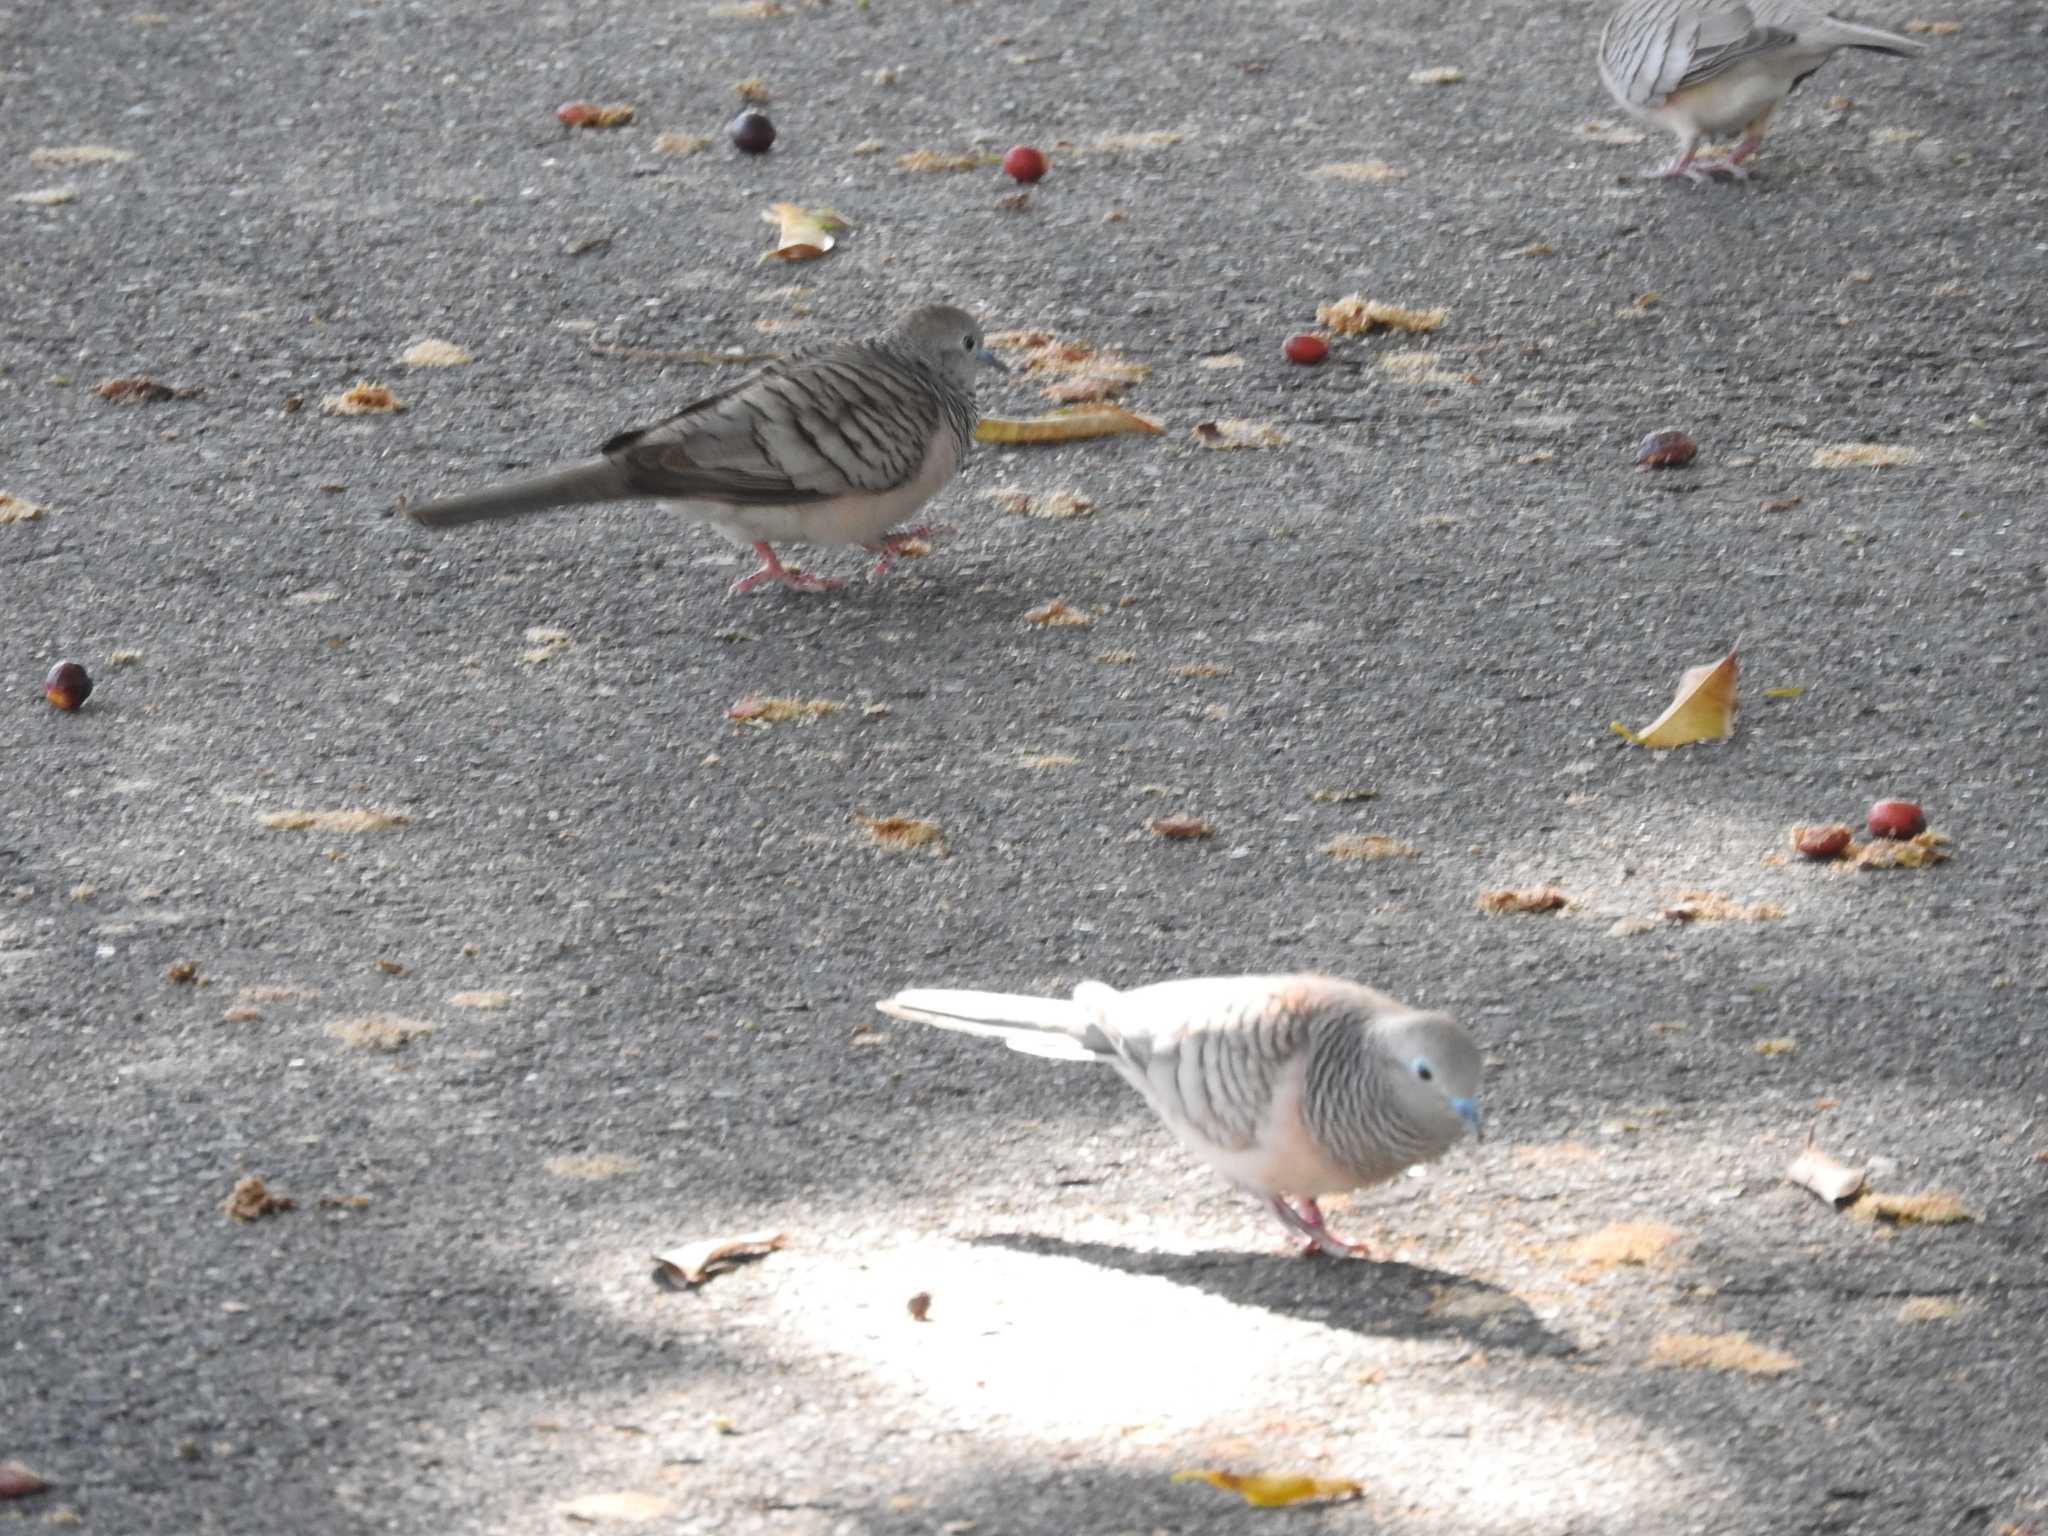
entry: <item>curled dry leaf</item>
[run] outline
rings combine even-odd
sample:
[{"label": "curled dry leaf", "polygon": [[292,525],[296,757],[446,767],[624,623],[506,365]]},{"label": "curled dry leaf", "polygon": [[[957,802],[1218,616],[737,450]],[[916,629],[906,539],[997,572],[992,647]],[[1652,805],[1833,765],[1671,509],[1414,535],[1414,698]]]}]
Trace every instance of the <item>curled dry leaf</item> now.
[{"label": "curled dry leaf", "polygon": [[347,417],[403,411],[405,407],[387,387],[367,381],[359,381],[348,390],[325,398],[320,408],[328,414]]},{"label": "curled dry leaf", "polygon": [[43,517],[48,509],[40,504],[35,503],[0,490],[0,524],[37,521]]},{"label": "curled dry leaf", "polygon": [[1363,1485],[1352,1479],[1321,1478],[1307,1475],[1262,1473],[1241,1474],[1219,1469],[1191,1469],[1176,1472],[1171,1476],[1174,1482],[1198,1481],[1240,1496],[1249,1504],[1258,1507],[1278,1507],[1309,1501],[1329,1501],[1358,1498],[1364,1493]]},{"label": "curled dry leaf", "polygon": [[697,1240],[653,1255],[657,1281],[692,1288],[714,1275],[783,1248],[786,1244],[786,1234],[779,1232],[758,1232],[738,1236]]},{"label": "curled dry leaf", "polygon": [[974,433],[978,441],[1012,445],[1060,443],[1128,433],[1159,434],[1165,429],[1158,421],[1110,403],[1064,408],[1036,418],[981,417]]},{"label": "curled dry leaf", "polygon": [[1427,333],[1440,327],[1448,317],[1448,309],[1413,309],[1368,299],[1359,293],[1317,307],[1317,321],[1338,334],[1364,334],[1379,328],[1390,328],[1412,333]]},{"label": "curled dry leaf", "polygon": [[266,828],[276,830],[311,830],[333,832],[360,832],[391,829],[409,825],[411,818],[405,813],[375,808],[346,808],[324,811],[290,810],[265,814],[260,820]]},{"label": "curled dry leaf", "polygon": [[1338,180],[1383,183],[1395,182],[1407,179],[1409,172],[1375,159],[1353,162],[1339,162],[1324,165],[1312,173],[1317,177]]},{"label": "curled dry leaf", "polygon": [[807,208],[790,202],[776,202],[761,214],[764,220],[778,225],[777,244],[759,260],[779,259],[788,262],[816,259],[835,248],[835,232],[851,228],[851,222],[832,208]]},{"label": "curled dry leaf", "polygon": [[1027,612],[1023,616],[1025,622],[1042,627],[1089,627],[1093,621],[1092,617],[1084,612],[1071,606],[1062,599],[1055,598]]},{"label": "curled dry leaf", "polygon": [[1862,1220],[1894,1225],[1954,1225],[1972,1222],[1975,1218],[1958,1196],[1944,1190],[1906,1195],[1865,1190],[1846,1207],[1847,1214]]},{"label": "curled dry leaf", "polygon": [[1844,851],[1845,863],[1859,869],[1925,868],[1948,859],[1950,854],[1946,846],[1949,840],[1939,832],[1928,829],[1907,840],[1877,839],[1865,844],[1850,843]]},{"label": "curled dry leaf", "polygon": [[1274,423],[1232,418],[1206,421],[1196,424],[1192,430],[1194,438],[1205,447],[1222,450],[1278,448],[1288,445],[1292,439]]},{"label": "curled dry leaf", "polygon": [[1746,1333],[1735,1332],[1720,1334],[1659,1334],[1652,1342],[1647,1363],[1654,1367],[1675,1367],[1712,1370],[1770,1377],[1782,1375],[1796,1368],[1799,1362],[1784,1352],[1752,1342]]},{"label": "curled dry leaf", "polygon": [[1766,902],[1744,905],[1714,891],[1685,890],[1678,893],[1675,899],[1659,910],[1664,921],[1675,923],[1708,922],[1755,922],[1781,920],[1785,911],[1775,904]]},{"label": "curled dry leaf", "polygon": [[766,726],[788,722],[809,723],[829,714],[840,712],[844,707],[839,701],[823,698],[805,700],[793,697],[776,697],[748,695],[735,702],[726,712],[726,717],[736,723]]},{"label": "curled dry leaf", "polygon": [[1215,828],[1204,819],[1189,814],[1181,813],[1153,818],[1146,823],[1147,829],[1159,837],[1169,840],[1198,840],[1213,837]]},{"label": "curled dry leaf", "polygon": [[0,1499],[8,1499],[26,1497],[46,1490],[50,1485],[47,1481],[22,1462],[15,1460],[0,1461]]},{"label": "curled dry leaf", "polygon": [[1000,163],[1000,157],[992,157],[974,153],[950,154],[927,150],[919,150],[898,157],[896,164],[899,169],[924,173],[953,173],[974,171],[985,165]]},{"label": "curled dry leaf", "polygon": [[405,366],[416,368],[429,368],[466,366],[474,361],[473,354],[451,342],[435,338],[427,338],[414,343],[401,356],[400,360]]},{"label": "curled dry leaf", "polygon": [[636,109],[632,104],[622,103],[598,104],[585,101],[573,101],[559,106],[556,112],[557,119],[566,126],[598,129],[624,126],[634,120]]},{"label": "curled dry leaf", "polygon": [[1325,854],[1339,859],[1371,861],[1393,858],[1414,858],[1418,856],[1417,849],[1390,836],[1379,834],[1346,834],[1325,845],[1321,850]]},{"label": "curled dry leaf", "polygon": [[1536,914],[1561,910],[1569,905],[1569,896],[1560,889],[1548,886],[1504,888],[1481,892],[1476,903],[1482,911],[1495,915],[1516,914]]},{"label": "curled dry leaf", "polygon": [[117,404],[146,404],[193,397],[202,392],[196,387],[172,387],[145,376],[108,378],[96,386],[94,392],[102,398]]},{"label": "curled dry leaf", "polygon": [[1815,1194],[1837,1208],[1862,1191],[1865,1184],[1865,1169],[1847,1167],[1810,1141],[1788,1168],[1785,1175],[1788,1181]]},{"label": "curled dry leaf", "polygon": [[1920,456],[1917,450],[1904,446],[1866,443],[1829,445],[1816,449],[1811,461],[1811,467],[1819,469],[1872,468],[1881,469],[1908,466],[1919,462]]},{"label": "curled dry leaf", "polygon": [[909,851],[921,847],[932,847],[934,851],[943,852],[942,831],[936,821],[897,814],[877,818],[856,812],[854,817],[878,846],[893,852]]},{"label": "curled dry leaf", "polygon": [[252,1175],[238,1181],[222,1207],[225,1213],[234,1219],[245,1223],[295,1209],[295,1201],[270,1190],[261,1178]]},{"label": "curled dry leaf", "polygon": [[1737,652],[1732,651],[1718,662],[1692,667],[1682,674],[1675,698],[1667,710],[1639,734],[1616,722],[1610,728],[1638,746],[1661,749],[1732,736],[1738,672]]}]

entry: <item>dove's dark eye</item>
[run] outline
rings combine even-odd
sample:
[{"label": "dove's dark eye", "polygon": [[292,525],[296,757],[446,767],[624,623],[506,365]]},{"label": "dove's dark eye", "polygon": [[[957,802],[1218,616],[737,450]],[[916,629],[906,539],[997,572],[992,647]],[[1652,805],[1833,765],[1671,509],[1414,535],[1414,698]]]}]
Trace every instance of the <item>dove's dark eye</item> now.
[{"label": "dove's dark eye", "polygon": [[971,333],[964,338],[963,349],[970,353],[974,352],[977,348],[976,339]]},{"label": "dove's dark eye", "polygon": [[1413,1069],[1418,1078],[1425,1082],[1433,1081],[1433,1070],[1426,1060],[1418,1059],[1414,1064]]}]

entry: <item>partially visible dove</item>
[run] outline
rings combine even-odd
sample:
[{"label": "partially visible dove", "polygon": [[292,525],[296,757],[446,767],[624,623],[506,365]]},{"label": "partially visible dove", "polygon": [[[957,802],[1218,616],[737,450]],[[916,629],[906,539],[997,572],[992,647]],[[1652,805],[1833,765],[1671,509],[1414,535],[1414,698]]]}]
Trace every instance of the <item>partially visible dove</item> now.
[{"label": "partially visible dove", "polygon": [[998,1039],[1024,1054],[1109,1064],[1133,1086],[1184,1144],[1236,1185],[1261,1199],[1289,1230],[1308,1240],[1308,1251],[1366,1253],[1328,1230],[1317,1197],[1380,1183],[1447,1152],[1468,1131],[1480,1134],[1481,1056],[1467,1031],[1443,1014],[1412,1010],[1381,992],[1335,977],[1301,974],[1175,980],[1123,991],[1084,981],[1069,1000],[946,989],[910,989],[876,1005],[891,1016]]},{"label": "partially visible dove", "polygon": [[[1791,0],[1630,0],[1609,19],[1600,41],[1600,74],[1614,100],[1634,117],[1670,131],[1679,141],[1679,154],[1654,174],[1700,181],[1716,173],[1746,177],[1745,162],[1757,153],[1772,114],[1794,88],[1842,48],[1859,48],[1911,57],[1925,52],[1924,46],[1896,34],[1840,20]],[[1741,129],[1742,138],[1725,158],[1699,158],[1704,141]]]},{"label": "partially visible dove", "polygon": [[976,365],[1003,366],[986,350],[975,319],[955,307],[931,306],[912,310],[881,335],[776,362],[652,427],[618,434],[601,446],[601,457],[407,509],[411,519],[434,528],[515,516],[564,506],[633,498],[655,498],[672,510],[708,524],[756,553],[762,564],[730,587],[737,595],[767,580],[810,591],[844,584],[782,565],[770,541],[861,546],[879,556],[873,575],[881,575],[912,538],[932,534],[930,527],[891,532],[953,478],[970,447],[978,417],[974,391]]}]

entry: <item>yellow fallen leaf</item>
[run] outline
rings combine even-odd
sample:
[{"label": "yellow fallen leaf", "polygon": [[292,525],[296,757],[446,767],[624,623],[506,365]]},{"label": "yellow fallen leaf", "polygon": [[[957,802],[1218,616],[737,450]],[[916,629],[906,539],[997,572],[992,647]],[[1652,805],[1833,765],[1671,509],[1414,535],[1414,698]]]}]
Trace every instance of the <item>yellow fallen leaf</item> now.
[{"label": "yellow fallen leaf", "polygon": [[348,390],[322,400],[322,408],[326,413],[341,416],[354,416],[402,411],[407,408],[384,386],[366,381],[359,381]]},{"label": "yellow fallen leaf", "polygon": [[441,339],[429,338],[414,343],[402,354],[400,361],[410,367],[416,368],[465,366],[474,361],[473,355],[458,345]]},{"label": "yellow fallen leaf", "polygon": [[760,215],[765,221],[778,224],[779,229],[776,246],[761,256],[760,261],[778,259],[788,262],[816,259],[833,249],[835,243],[834,232],[852,227],[847,218],[830,208],[807,208],[793,203],[776,202]]},{"label": "yellow fallen leaf", "polygon": [[1201,1481],[1222,1490],[1239,1494],[1247,1503],[1257,1507],[1278,1507],[1311,1500],[1349,1499],[1362,1496],[1363,1485],[1352,1479],[1325,1479],[1302,1474],[1241,1474],[1219,1469],[1192,1469],[1173,1473],[1173,1482]]},{"label": "yellow fallen leaf", "polygon": [[265,814],[262,818],[263,825],[274,830],[311,830],[333,832],[359,832],[397,828],[409,825],[411,818],[405,813],[375,808],[347,808],[323,811],[289,810]]},{"label": "yellow fallen leaf", "polygon": [[931,820],[898,814],[876,818],[856,812],[854,819],[863,826],[875,843],[889,851],[908,851],[916,848],[930,846],[941,855],[945,852],[940,825]]},{"label": "yellow fallen leaf", "polygon": [[1694,667],[1682,674],[1674,701],[1663,714],[1641,733],[1633,732],[1619,722],[1613,722],[1611,728],[1638,746],[1663,749],[1708,740],[1723,739],[1733,734],[1738,664],[1735,650],[1718,662]]},{"label": "yellow fallen leaf", "polygon": [[1448,310],[1441,308],[1426,310],[1408,308],[1366,299],[1362,294],[1354,294],[1317,307],[1317,321],[1339,335],[1362,334],[1382,327],[1423,334],[1436,329],[1448,318]]},{"label": "yellow fallen leaf", "polygon": [[1786,700],[1796,698],[1802,695],[1805,690],[1804,685],[1787,685],[1765,688],[1764,697],[1771,699]]},{"label": "yellow fallen leaf", "polygon": [[1105,403],[1059,410],[1034,418],[1008,418],[983,416],[974,431],[977,441],[1014,445],[1060,443],[1127,433],[1160,434],[1164,429],[1158,421],[1112,404]]},{"label": "yellow fallen leaf", "polygon": [[1514,914],[1532,914],[1563,910],[1571,900],[1563,890],[1549,886],[1505,888],[1482,892],[1476,899],[1481,910],[1495,915]]},{"label": "yellow fallen leaf", "polygon": [[1320,178],[1378,183],[1394,182],[1406,179],[1410,173],[1378,159],[1327,164],[1311,173]]}]

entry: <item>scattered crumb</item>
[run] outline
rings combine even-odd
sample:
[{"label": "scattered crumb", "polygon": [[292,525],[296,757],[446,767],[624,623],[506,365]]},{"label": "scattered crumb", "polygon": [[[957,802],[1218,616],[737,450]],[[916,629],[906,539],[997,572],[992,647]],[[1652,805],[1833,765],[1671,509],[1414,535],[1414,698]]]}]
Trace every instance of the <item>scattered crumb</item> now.
[{"label": "scattered crumb", "polygon": [[1318,306],[1317,321],[1338,334],[1363,334],[1382,327],[1413,333],[1425,333],[1437,329],[1448,318],[1448,310],[1443,308],[1425,310],[1402,307],[1368,299],[1358,293]]},{"label": "scattered crumb", "polygon": [[247,1222],[295,1209],[295,1200],[273,1193],[259,1176],[249,1176],[238,1181],[229,1197],[223,1204],[223,1210],[236,1221]]},{"label": "scattered crumb", "polygon": [[1625,1267],[1643,1267],[1663,1260],[1666,1252],[1683,1234],[1677,1229],[1658,1222],[1623,1222],[1609,1225],[1565,1245],[1565,1256],[1574,1264],[1589,1272]]},{"label": "scattered crumb", "polygon": [[948,173],[972,171],[994,162],[986,157],[976,154],[946,154],[925,149],[899,156],[896,162],[898,169],[927,173]]},{"label": "scattered crumb", "polygon": [[187,960],[181,960],[171,964],[166,971],[166,980],[175,985],[197,985],[201,979],[197,964]]},{"label": "scattered crumb", "polygon": [[1213,837],[1215,829],[1212,824],[1202,818],[1182,813],[1153,818],[1145,824],[1148,830],[1160,837],[1169,840],[1197,840]]},{"label": "scattered crumb", "polygon": [[944,853],[941,828],[935,821],[902,815],[892,815],[876,818],[856,812],[854,818],[868,833],[875,843],[886,850],[900,852],[929,846],[936,852]]},{"label": "scattered crumb", "polygon": [[1954,35],[1962,31],[1962,24],[1954,21],[1913,18],[1905,23],[1903,30],[1908,33],[1934,35]]},{"label": "scattered crumb", "polygon": [[1080,760],[1076,757],[1062,753],[1030,754],[1021,759],[1021,766],[1036,771],[1045,771],[1076,766]]},{"label": "scattered crumb", "polygon": [[417,1037],[432,1033],[435,1025],[387,1012],[376,1012],[332,1022],[326,1026],[326,1033],[351,1048],[364,1051],[391,1054],[401,1050]]},{"label": "scattered crumb", "polygon": [[321,409],[328,414],[340,416],[355,416],[403,411],[405,407],[387,387],[367,381],[359,381],[347,391],[324,398]]},{"label": "scattered crumb", "polygon": [[[746,77],[736,82],[734,88],[736,95],[741,101],[753,104],[766,104],[772,99],[770,89],[765,80],[760,77]],[[776,14],[781,7],[777,6],[761,14]]]},{"label": "scattered crumb", "polygon": [[1093,624],[1092,617],[1068,604],[1062,599],[1055,598],[1023,614],[1025,622],[1042,627],[1087,627]]},{"label": "scattered crumb", "polygon": [[1757,903],[1745,906],[1718,893],[1707,891],[1681,891],[1675,900],[1661,908],[1660,916],[1667,922],[1685,923],[1690,922],[1774,921],[1784,918],[1784,909],[1773,903]]},{"label": "scattered crumb", "polygon": [[466,366],[474,361],[473,354],[453,343],[444,340],[430,338],[417,341],[401,355],[400,361],[407,366],[419,368]]},{"label": "scattered crumb", "polygon": [[1127,665],[1135,663],[1138,658],[1136,652],[1125,650],[1111,650],[1098,653],[1094,659],[1100,664],[1109,665]]},{"label": "scattered crumb", "polygon": [[1351,860],[1370,861],[1394,858],[1414,858],[1418,856],[1417,849],[1390,836],[1379,834],[1346,834],[1325,845],[1320,851],[1334,858]]},{"label": "scattered crumb", "polygon": [[1661,1334],[1653,1339],[1647,1363],[1651,1365],[1714,1370],[1775,1378],[1798,1367],[1798,1360],[1783,1352],[1752,1342],[1744,1332],[1717,1334]]},{"label": "scattered crumb", "polygon": [[1408,77],[1410,84],[1439,86],[1459,83],[1466,79],[1463,70],[1453,66],[1440,66],[1412,71]]},{"label": "scattered crumb", "polygon": [[727,710],[726,717],[736,723],[766,726],[790,722],[810,723],[826,715],[843,711],[844,705],[838,701],[824,698],[805,700],[795,697],[748,695],[737,701]]},{"label": "scattered crumb", "polygon": [[1116,133],[1104,135],[1079,148],[1084,152],[1114,153],[1153,150],[1171,147],[1184,141],[1186,134],[1179,131],[1163,131]]},{"label": "scattered crumb", "polygon": [[450,1005],[484,1011],[501,1011],[509,1007],[514,1000],[515,994],[503,990],[478,989],[461,991],[449,996],[447,1001]]},{"label": "scattered crumb", "polygon": [[1378,798],[1379,790],[1370,788],[1346,787],[1342,788],[1324,788],[1314,789],[1309,792],[1309,797],[1313,802],[1339,804],[1369,801]]},{"label": "scattered crumb", "polygon": [[48,508],[0,490],[0,524],[37,521],[45,515]]},{"label": "scattered crumb", "polygon": [[1874,1191],[1866,1191],[1844,1208],[1848,1214],[1860,1220],[1897,1225],[1954,1225],[1972,1222],[1975,1218],[1956,1195],[1945,1191],[1933,1191],[1912,1195],[1891,1194]]},{"label": "scattered crumb", "polygon": [[1866,468],[1879,469],[1908,466],[1919,462],[1921,456],[1917,450],[1905,446],[1877,444],[1837,444],[1815,449],[1810,467],[1820,469]]},{"label": "scattered crumb", "polygon": [[222,1015],[222,1022],[233,1024],[261,1022],[263,1015],[260,1009],[244,1005],[237,1005],[226,1009]]},{"label": "scattered crumb", "polygon": [[333,832],[361,832],[405,827],[411,823],[410,814],[375,808],[351,808],[320,811],[292,810],[269,813],[261,817],[264,827],[276,830],[313,830]]},{"label": "scattered crumb", "polygon": [[1843,852],[1842,863],[1860,869],[1924,868],[1948,859],[1947,837],[1930,829],[1906,840],[1876,839],[1864,844],[1850,843]]},{"label": "scattered crumb", "polygon": [[642,1166],[639,1160],[620,1154],[565,1155],[548,1158],[544,1164],[546,1171],[559,1177],[585,1181],[596,1181],[635,1172]]},{"label": "scattered crumb", "polygon": [[1761,1039],[1754,1043],[1754,1051],[1761,1056],[1770,1057],[1793,1054],[1797,1049],[1796,1041],[1790,1038],[1780,1037]]},{"label": "scattered crumb", "polygon": [[1192,428],[1193,437],[1204,446],[1221,450],[1276,448],[1288,445],[1291,440],[1287,434],[1272,423],[1236,418],[1203,421]]},{"label": "scattered crumb", "polygon": [[1376,159],[1362,161],[1329,163],[1311,173],[1319,178],[1376,183],[1396,182],[1407,179],[1409,172]]},{"label": "scattered crumb", "polygon": [[77,201],[79,191],[74,185],[64,184],[51,187],[13,194],[10,201],[29,206],[57,206]]},{"label": "scattered crumb", "polygon": [[681,157],[697,154],[709,148],[713,141],[711,136],[673,132],[659,134],[653,141],[653,149],[660,154]]},{"label": "scattered crumb", "polygon": [[144,654],[139,651],[125,649],[112,651],[108,654],[107,661],[110,666],[124,666],[140,663],[144,658]]},{"label": "scattered crumb", "polygon": [[52,169],[86,165],[124,163],[133,161],[136,157],[133,152],[102,145],[76,145],[72,146],[42,146],[32,149],[29,154],[30,165],[38,169]]},{"label": "scattered crumb", "polygon": [[1482,892],[1477,898],[1477,904],[1482,911],[1492,914],[1534,914],[1561,910],[1569,905],[1570,897],[1560,889],[1548,886],[1521,888],[1502,888]]},{"label": "scattered crumb", "polygon": [[1902,1323],[1912,1324],[1953,1319],[1964,1310],[1963,1304],[1950,1298],[1931,1296],[1908,1297],[1898,1309],[1897,1320]]},{"label": "scattered crumb", "polygon": [[855,156],[869,156],[883,152],[887,147],[884,141],[871,138],[862,141],[853,146],[849,153]]}]

